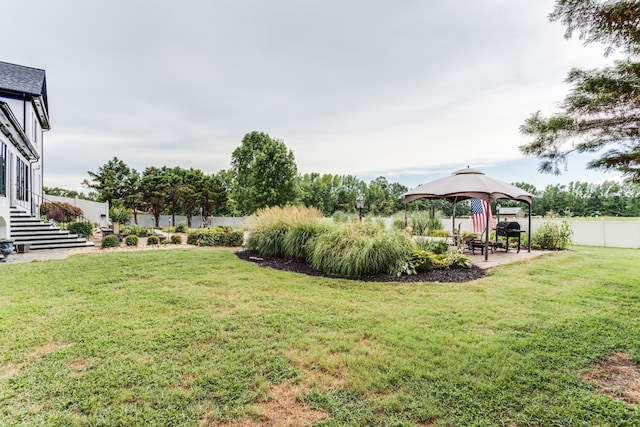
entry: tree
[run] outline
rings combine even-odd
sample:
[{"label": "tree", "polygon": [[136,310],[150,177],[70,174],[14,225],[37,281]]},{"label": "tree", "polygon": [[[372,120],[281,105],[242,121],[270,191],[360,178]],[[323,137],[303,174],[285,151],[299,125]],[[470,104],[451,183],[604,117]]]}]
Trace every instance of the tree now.
[{"label": "tree", "polygon": [[143,195],[141,191],[141,177],[139,172],[135,169],[131,169],[129,174],[125,180],[125,185],[128,190],[123,202],[124,206],[132,210],[134,222],[137,226],[138,222],[137,215],[138,211],[144,208],[144,202]]},{"label": "tree", "polygon": [[131,173],[130,168],[121,160],[115,157],[104,165],[98,168],[97,172],[88,172],[91,180],[83,180],[82,185],[96,190],[99,196],[100,201],[104,201],[109,202],[110,206],[122,206],[129,192],[129,188],[127,184],[127,179]]},{"label": "tree", "polygon": [[77,198],[85,200],[97,201],[98,195],[94,192],[90,192],[87,194],[73,190],[64,189],[59,187],[49,187],[43,186],[43,191],[45,195],[56,196],[70,198]]},{"label": "tree", "polygon": [[586,0],[557,0],[554,11],[550,16],[550,21],[561,21],[567,27],[566,38],[571,37],[574,31],[579,31],[579,38],[587,43],[599,42],[607,44],[607,54],[616,49],[621,49],[628,55],[625,60],[615,61],[613,66],[598,70],[573,69],[569,74],[566,81],[573,86],[562,104],[559,112],[549,117],[544,117],[538,112],[531,115],[520,128],[521,132],[534,138],[533,142],[519,147],[524,154],[535,156],[541,159],[539,170],[546,173],[561,174],[561,166],[566,168],[568,155],[573,152],[595,152],[606,150],[600,157],[590,162],[588,168],[607,170],[617,170],[634,182],[640,182],[640,89],[640,64],[637,59],[640,52],[640,2],[627,0],[604,1]]},{"label": "tree", "polygon": [[246,214],[251,214],[261,208],[272,206],[281,206],[295,201],[297,194],[297,168],[292,151],[288,150],[282,141],[271,138],[268,134],[254,131],[245,135],[240,146],[233,151],[232,158],[232,169],[234,173],[233,192],[234,198],[240,210]]},{"label": "tree", "polygon": [[186,171],[179,167],[171,168],[163,167],[161,173],[166,176],[168,184],[168,192],[167,196],[170,207],[172,218],[172,225],[175,226],[175,218],[176,212],[179,208],[180,202],[185,189],[184,178]]},{"label": "tree", "polygon": [[214,214],[217,214],[219,209],[223,207],[227,204],[227,191],[220,175],[224,175],[224,170],[219,174],[214,174],[206,176],[203,182],[203,189],[201,195],[201,205],[204,217],[207,217]]},{"label": "tree", "polygon": [[192,216],[196,213],[196,209],[201,207],[200,203],[202,199],[202,195],[205,184],[205,175],[201,170],[191,168],[185,171],[184,176],[184,185],[181,200],[182,207],[187,218],[187,226],[192,227]]},{"label": "tree", "polygon": [[166,208],[168,204],[168,200],[167,195],[170,187],[169,176],[166,172],[167,168],[160,169],[155,167],[147,167],[142,174],[140,189],[147,208],[154,217],[154,223],[156,227],[160,227],[160,216]]}]

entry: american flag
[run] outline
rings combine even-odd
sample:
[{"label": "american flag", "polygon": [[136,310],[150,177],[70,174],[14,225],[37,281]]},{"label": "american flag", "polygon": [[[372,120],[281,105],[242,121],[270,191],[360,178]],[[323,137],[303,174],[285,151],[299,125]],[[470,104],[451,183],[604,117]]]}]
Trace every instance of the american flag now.
[{"label": "american flag", "polygon": [[471,199],[471,203],[474,233],[481,233],[485,231],[486,225],[486,215],[488,210],[489,220],[489,229],[494,227],[491,205],[486,202],[486,201],[478,199]]}]

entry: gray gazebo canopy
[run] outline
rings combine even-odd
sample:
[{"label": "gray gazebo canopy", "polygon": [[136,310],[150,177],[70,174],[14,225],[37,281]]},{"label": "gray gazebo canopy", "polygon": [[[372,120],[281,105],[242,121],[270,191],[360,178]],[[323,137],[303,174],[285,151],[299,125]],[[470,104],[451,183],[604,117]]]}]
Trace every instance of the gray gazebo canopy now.
[{"label": "gray gazebo canopy", "polygon": [[[455,203],[469,199],[480,199],[489,203],[494,200],[501,199],[508,199],[521,201],[527,203],[529,207],[529,221],[528,226],[529,248],[530,253],[531,229],[531,211],[533,195],[520,188],[500,180],[489,177],[479,170],[467,167],[456,171],[450,176],[438,179],[414,188],[403,195],[405,204],[416,199],[426,198],[445,199],[453,204],[453,232],[455,228]],[[489,224],[490,217],[486,215],[485,249],[485,260],[488,260]]]}]

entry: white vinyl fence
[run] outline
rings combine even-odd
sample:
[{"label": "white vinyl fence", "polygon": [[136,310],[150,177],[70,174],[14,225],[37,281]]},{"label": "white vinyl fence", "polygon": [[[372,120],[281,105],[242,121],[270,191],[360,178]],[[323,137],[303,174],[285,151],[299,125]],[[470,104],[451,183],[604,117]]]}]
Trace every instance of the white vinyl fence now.
[{"label": "white vinyl fence", "polygon": [[[572,244],[578,245],[612,247],[629,248],[640,248],[640,218],[631,218],[627,220],[610,220],[602,218],[600,219],[567,219],[573,232],[572,239]],[[532,234],[538,230],[544,223],[560,224],[565,220],[561,219],[540,218],[532,218],[531,230]],[[462,231],[473,232],[472,218],[456,218],[456,229],[459,223]],[[518,221],[522,230],[528,230],[528,218],[508,219],[501,216],[501,221]],[[442,221],[445,229],[451,229],[452,225],[452,218],[444,218]]]},{"label": "white vinyl fence", "polygon": [[109,204],[106,202],[96,202],[77,198],[71,198],[49,195],[45,195],[44,198],[45,201],[66,203],[79,208],[83,211],[83,216],[92,223],[96,223],[101,227],[106,227],[109,223]]},{"label": "white vinyl fence", "polygon": [[[192,217],[191,226],[194,228],[200,228],[204,226],[215,227],[219,225],[224,226],[229,226],[235,228],[242,228],[242,224],[245,218],[243,217],[213,217],[205,218],[198,215]],[[142,214],[137,214],[138,225],[146,227],[172,227],[182,222],[187,223],[187,219],[186,216],[178,215],[175,216],[175,224],[172,224],[172,215],[161,215],[159,218],[159,223],[157,226],[154,222],[154,218],[152,215]],[[133,218],[127,225],[131,225],[134,223]]]}]

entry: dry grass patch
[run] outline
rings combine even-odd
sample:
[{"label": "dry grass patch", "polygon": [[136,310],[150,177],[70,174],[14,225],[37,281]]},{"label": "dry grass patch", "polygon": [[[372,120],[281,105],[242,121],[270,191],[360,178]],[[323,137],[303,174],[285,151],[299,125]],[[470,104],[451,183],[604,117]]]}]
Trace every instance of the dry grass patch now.
[{"label": "dry grass patch", "polygon": [[631,404],[638,404],[640,401],[640,364],[632,360],[629,354],[622,353],[614,353],[607,359],[600,362],[590,370],[582,374],[581,378],[594,384],[605,394]]},{"label": "dry grass patch", "polygon": [[18,374],[26,364],[36,362],[43,356],[59,349],[60,348],[66,348],[71,346],[71,344],[63,345],[53,342],[48,342],[40,346],[34,347],[30,353],[26,355],[23,361],[18,363],[13,363],[9,362],[5,367],[4,371],[1,376],[3,378],[9,378]]},{"label": "dry grass patch", "polygon": [[[309,387],[303,384],[293,384],[285,382],[273,386],[267,392],[265,400],[260,403],[252,405],[249,416],[237,421],[221,424],[227,427],[295,427],[312,425],[314,421],[327,417],[327,413],[314,410],[305,405],[298,398],[309,391]],[[220,425],[214,412],[204,415],[199,421],[198,426],[207,426]]]}]

